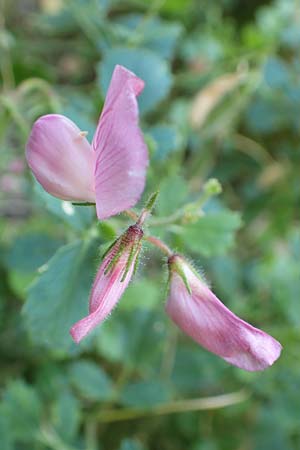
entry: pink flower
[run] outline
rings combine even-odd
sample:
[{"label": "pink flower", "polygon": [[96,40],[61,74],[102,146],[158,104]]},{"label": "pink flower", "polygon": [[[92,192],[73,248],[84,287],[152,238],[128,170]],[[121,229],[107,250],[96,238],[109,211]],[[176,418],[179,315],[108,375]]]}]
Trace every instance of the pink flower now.
[{"label": "pink flower", "polygon": [[282,347],[280,343],[269,335],[247,323],[232,313],[211,291],[203,280],[187,262],[180,255],[174,255],[169,258],[170,282],[170,288],[169,297],[167,301],[166,310],[171,319],[188,335],[207,350],[218,355],[231,364],[249,371],[263,370],[274,363],[280,355]]},{"label": "pink flower", "polygon": [[74,341],[78,343],[91,331],[107,317],[115,306],[129,283],[134,271],[139,253],[141,248],[143,233],[142,229],[137,225],[133,225],[114,243],[105,256],[96,276],[92,289],[89,305],[89,315],[77,322],[70,330],[71,335]]},{"label": "pink flower", "polygon": [[64,116],[56,114],[43,116],[37,120],[33,126],[26,148],[26,156],[28,164],[36,178],[46,191],[55,196],[65,200],[84,202],[96,202],[97,214],[99,219],[107,218],[133,206],[139,199],[144,188],[148,158],[147,149],[138,124],[138,107],[136,98],[143,90],[144,82],[124,67],[117,65],[114,71],[105,102],[93,140],[91,145],[85,137],[86,133],[81,131],[71,120]]}]

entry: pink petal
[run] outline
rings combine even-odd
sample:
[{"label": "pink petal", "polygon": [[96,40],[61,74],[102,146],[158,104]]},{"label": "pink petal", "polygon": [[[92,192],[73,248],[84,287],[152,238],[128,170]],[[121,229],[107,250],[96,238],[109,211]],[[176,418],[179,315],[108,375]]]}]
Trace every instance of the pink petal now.
[{"label": "pink petal", "polygon": [[118,252],[120,243],[120,238],[106,256],[101,265],[96,276],[92,289],[89,305],[89,315],[74,324],[70,331],[73,340],[78,343],[90,332],[107,317],[116,305],[129,283],[131,279],[139,249],[137,249],[132,259],[126,275],[124,276],[129,256],[131,252],[132,246],[137,244],[141,241],[143,234],[142,230],[138,227],[132,225],[123,236],[127,241],[127,246],[116,263],[111,270],[106,273],[108,265],[112,259]]},{"label": "pink petal", "polygon": [[136,98],[144,88],[144,82],[122,66],[117,65],[114,71],[103,109],[93,141],[93,146],[96,153],[95,181],[97,214],[100,219],[104,219],[134,206],[139,199],[144,189],[148,157],[147,148],[138,124],[138,107]]},{"label": "pink petal", "polygon": [[172,269],[170,292],[166,307],[166,311],[175,323],[189,336],[209,351],[218,355],[231,364],[249,371],[263,370],[274,363],[280,355],[282,347],[280,343],[269,335],[247,323],[231,312],[211,291],[180,256],[174,255],[170,264],[180,264],[191,289],[191,295],[188,291],[180,274]]},{"label": "pink petal", "polygon": [[33,126],[26,148],[26,156],[28,164],[36,178],[46,191],[59,198],[66,200],[95,202],[94,180],[95,155],[87,140],[78,127],[69,119],[61,115],[53,114],[40,117]]}]

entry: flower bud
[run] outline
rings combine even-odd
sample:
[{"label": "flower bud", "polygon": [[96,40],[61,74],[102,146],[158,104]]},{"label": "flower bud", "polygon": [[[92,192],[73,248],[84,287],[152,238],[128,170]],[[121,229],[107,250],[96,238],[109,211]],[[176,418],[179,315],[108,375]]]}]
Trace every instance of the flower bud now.
[{"label": "flower bud", "polygon": [[97,274],[93,285],[89,303],[89,315],[74,324],[70,331],[72,337],[77,344],[91,331],[107,317],[115,306],[128,285],[135,270],[142,243],[143,231],[137,224],[129,227],[125,233],[114,242],[105,255]]},{"label": "flower bud", "polygon": [[202,346],[231,364],[243,369],[250,371],[264,370],[278,359],[282,349],[281,344],[269,335],[247,323],[231,312],[213,293],[202,278],[182,256],[172,255],[168,261],[170,276],[170,291],[166,306],[166,312],[177,325],[189,336]]}]

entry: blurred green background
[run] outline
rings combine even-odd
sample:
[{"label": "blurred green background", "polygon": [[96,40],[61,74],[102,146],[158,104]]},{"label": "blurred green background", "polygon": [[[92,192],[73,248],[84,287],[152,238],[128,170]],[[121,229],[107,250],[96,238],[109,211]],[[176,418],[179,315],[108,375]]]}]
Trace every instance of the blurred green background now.
[{"label": "blurred green background", "polygon": [[[261,1],[211,0],[120,1],[116,0],[1,0],[0,23],[0,189],[0,265],[1,277],[0,300],[0,450],[296,450],[300,448],[300,308],[300,226],[300,2],[296,0]],[[150,231],[193,259],[205,272],[216,294],[237,314],[276,337],[285,348],[276,365],[262,373],[248,373],[231,366],[202,349],[176,329],[164,313],[167,275],[160,254],[146,245],[138,274],[109,320],[79,346],[73,344],[68,333],[69,326],[86,313],[89,290],[104,247],[130,223],[122,214],[105,223],[98,223],[93,208],[76,207],[48,196],[34,181],[24,161],[24,147],[33,122],[40,115],[54,112],[67,115],[92,137],[113,68],[119,62],[147,81],[139,101],[142,127],[152,157],[144,197],[160,186],[160,197],[154,213],[156,224]],[[169,224],[167,218],[183,205],[198,198],[210,176],[220,180],[224,192],[205,203],[203,216],[196,222]],[[240,402],[219,409],[218,395],[235,393]],[[201,400],[192,412],[189,400],[213,396],[214,409],[206,409]]]}]

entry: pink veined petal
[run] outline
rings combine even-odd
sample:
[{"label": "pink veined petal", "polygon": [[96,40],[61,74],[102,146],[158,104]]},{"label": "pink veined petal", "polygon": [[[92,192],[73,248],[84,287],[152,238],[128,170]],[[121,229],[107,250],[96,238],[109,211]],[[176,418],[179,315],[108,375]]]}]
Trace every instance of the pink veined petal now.
[{"label": "pink veined petal", "polygon": [[117,65],[114,70],[104,106],[92,144],[96,154],[95,181],[97,214],[99,219],[105,219],[135,205],[139,199],[144,189],[148,159],[147,148],[138,124],[138,107],[136,98],[144,88],[144,82],[124,67]]},{"label": "pink veined petal", "polygon": [[[138,247],[135,247],[141,240],[143,233],[141,229],[134,225],[129,228],[123,237],[127,246],[113,267],[106,273],[109,263],[119,250],[120,238],[114,246],[108,253],[100,266],[93,285],[89,303],[89,315],[74,324],[70,331],[73,340],[78,343],[108,316],[116,305],[129,283],[133,274],[135,264],[139,251]],[[131,253],[133,247],[136,251],[127,269],[128,260]],[[126,277],[123,276],[127,268]]]},{"label": "pink veined petal", "polygon": [[40,117],[34,124],[26,146],[26,157],[28,164],[36,178],[46,191],[55,196],[64,200],[95,202],[94,175],[95,159],[95,155],[89,143],[78,127],[70,120],[64,116],[56,114],[51,114]]},{"label": "pink veined petal", "polygon": [[280,355],[282,347],[274,338],[244,321],[231,312],[194,273],[192,269],[178,256],[181,261],[181,265],[191,288],[192,294],[189,293],[180,275],[174,271],[171,276],[170,292],[166,307],[166,311],[175,323],[188,335],[207,350],[218,355],[231,364],[249,371],[256,371],[263,370],[274,363]]},{"label": "pink veined petal", "polygon": [[95,307],[90,309],[90,314],[74,324],[70,331],[72,337],[75,342],[78,343],[108,316],[116,305],[129,283],[133,273],[134,265],[130,267],[124,280],[121,281],[124,271],[124,264],[119,263],[109,274],[105,275],[104,272],[106,266],[102,262],[94,283],[90,299],[90,305],[95,305]]}]

